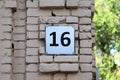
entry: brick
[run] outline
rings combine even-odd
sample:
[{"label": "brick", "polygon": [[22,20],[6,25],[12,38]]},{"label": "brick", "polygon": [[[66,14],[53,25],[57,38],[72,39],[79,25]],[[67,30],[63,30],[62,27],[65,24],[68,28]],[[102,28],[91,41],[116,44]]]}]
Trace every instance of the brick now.
[{"label": "brick", "polygon": [[91,24],[91,18],[80,18],[79,24]]},{"label": "brick", "polygon": [[70,10],[68,9],[55,9],[53,10],[53,14],[55,14],[57,16],[69,16],[70,14]]},{"label": "brick", "polygon": [[6,41],[8,40],[4,41],[3,40],[4,48],[11,48],[12,46],[11,41]]},{"label": "brick", "polygon": [[38,53],[38,48],[27,48],[26,55],[31,56],[35,56],[36,55],[37,57]]},{"label": "brick", "polygon": [[19,42],[14,42],[14,49],[25,49],[25,42],[21,42],[23,41]]},{"label": "brick", "polygon": [[80,55],[80,62],[81,62],[85,63],[83,62],[87,63],[91,63],[92,61],[92,56],[82,55]]},{"label": "brick", "polygon": [[27,64],[26,71],[31,72],[37,72],[38,70],[38,66],[35,64],[29,64],[28,66]]},{"label": "brick", "polygon": [[89,32],[83,32],[79,34],[80,39],[91,39],[92,37],[91,33]]},{"label": "brick", "polygon": [[40,23],[65,23],[65,17],[40,17]]},{"label": "brick", "polygon": [[54,63],[51,64],[41,63],[39,67],[40,72],[55,72],[59,71],[59,67],[58,64]]},{"label": "brick", "polygon": [[79,25],[81,33],[82,32],[92,31],[91,30],[91,25]]},{"label": "brick", "polygon": [[78,6],[78,0],[67,0],[66,4],[67,8],[77,8]]},{"label": "brick", "polygon": [[26,58],[26,62],[29,63],[38,63],[38,56],[27,56]]},{"label": "brick", "polygon": [[55,8],[59,8],[57,7],[63,8],[65,5],[65,0],[51,0],[53,1],[49,0],[40,0],[40,5],[39,3],[40,8],[52,8],[50,7]]},{"label": "brick", "polygon": [[27,16],[25,11],[18,10],[15,14],[14,12],[14,15],[15,19],[19,20],[20,19],[26,19],[26,15]]},{"label": "brick", "polygon": [[92,41],[90,40],[81,40],[80,43],[80,47],[92,47]]},{"label": "brick", "polygon": [[13,68],[13,73],[25,73],[25,65],[14,65]]},{"label": "brick", "polygon": [[85,80],[92,80],[92,75],[93,77],[92,72],[87,72],[89,73],[80,73],[78,77],[78,79]]},{"label": "brick", "polygon": [[13,64],[16,65],[25,65],[25,58],[13,58]]},{"label": "brick", "polygon": [[2,8],[4,3],[3,1],[0,1],[0,8]]},{"label": "brick", "polygon": [[40,57],[40,62],[53,62],[53,56],[40,56],[39,59]]},{"label": "brick", "polygon": [[39,9],[35,8],[37,9],[28,8],[27,11],[27,16],[34,16],[32,17],[37,16],[39,16],[40,12],[39,13]]},{"label": "brick", "polygon": [[24,76],[25,78],[24,74],[14,74],[12,80],[24,80]]},{"label": "brick", "polygon": [[83,17],[90,17],[91,15],[91,10],[87,9],[83,9],[79,8],[80,9],[73,9],[71,14],[74,16]]},{"label": "brick", "polygon": [[9,57],[5,56],[7,57],[2,57],[2,59],[1,63],[12,63],[12,59],[13,58]]},{"label": "brick", "polygon": [[10,18],[2,18],[2,24],[8,24],[8,25],[12,24],[12,19]]},{"label": "brick", "polygon": [[13,34],[13,39],[16,41],[25,40],[25,34]]},{"label": "brick", "polygon": [[92,1],[88,0],[84,1],[79,1],[79,7],[91,7]]},{"label": "brick", "polygon": [[5,1],[4,6],[8,8],[12,8],[17,7],[17,2],[15,1]]},{"label": "brick", "polygon": [[80,32],[76,31],[75,34],[75,38],[78,38],[78,33]]},{"label": "brick", "polygon": [[78,78],[78,73],[68,73],[67,78],[67,80],[77,80],[81,78]]},{"label": "brick", "polygon": [[3,28],[4,26],[3,30],[4,29],[3,31],[6,32],[11,32],[12,30],[12,26],[4,25]]},{"label": "brick", "polygon": [[77,62],[78,60],[78,56],[55,56],[54,59],[55,62]]},{"label": "brick", "polygon": [[80,48],[80,54],[92,54],[92,48]]},{"label": "brick", "polygon": [[53,80],[51,74],[44,74],[36,72],[37,73],[33,72],[35,73],[26,73],[26,80]]},{"label": "brick", "polygon": [[39,53],[42,54],[46,53],[45,52],[45,47],[40,47],[39,49]]},{"label": "brick", "polygon": [[12,13],[10,9],[4,9],[3,12],[4,12],[3,17],[11,17],[12,15]]},{"label": "brick", "polygon": [[4,37],[3,35],[3,39],[7,39],[11,40],[11,33],[3,33]]},{"label": "brick", "polygon": [[12,54],[12,49],[4,49],[3,52],[3,56],[11,56]]},{"label": "brick", "polygon": [[66,80],[66,75],[63,73],[56,73],[55,75],[54,73],[53,80]]},{"label": "brick", "polygon": [[14,56],[17,57],[25,57],[25,50],[14,50]]},{"label": "brick", "polygon": [[45,32],[40,32],[39,37],[41,39],[45,39]]},{"label": "brick", "polygon": [[39,41],[40,40],[27,40],[27,47],[39,47],[40,46]]},{"label": "brick", "polygon": [[28,17],[27,20],[27,24],[38,24],[38,18],[36,17]]},{"label": "brick", "polygon": [[25,33],[25,27],[14,27],[13,29],[13,33]]},{"label": "brick", "polygon": [[91,71],[92,71],[92,64],[80,64],[80,67],[81,71],[86,71],[84,72]]},{"label": "brick", "polygon": [[63,72],[77,72],[79,70],[78,65],[77,63],[71,64],[67,63],[64,63],[60,64],[60,71]]},{"label": "brick", "polygon": [[27,30],[30,31],[38,31],[38,25],[27,25]]},{"label": "brick", "polygon": [[95,36],[95,30],[92,29],[91,32],[92,36]]},{"label": "brick", "polygon": [[36,7],[34,8],[38,7],[38,1],[36,0],[32,1],[28,0],[26,3],[26,6],[29,7],[33,8]]},{"label": "brick", "polygon": [[21,10],[22,9],[26,9],[26,5],[24,3],[26,2],[23,2],[23,3],[19,1],[17,4],[17,8]]},{"label": "brick", "polygon": [[32,39],[38,39],[38,32],[27,32],[27,38]]},{"label": "brick", "polygon": [[66,23],[78,23],[78,18],[76,17],[67,17],[66,19]]},{"label": "brick", "polygon": [[22,27],[26,25],[26,21],[21,19],[17,19],[16,21],[15,19],[15,26],[21,26],[19,27],[23,26]]},{"label": "brick", "polygon": [[1,65],[1,72],[4,73],[11,73],[12,71],[12,66],[9,64],[5,64]]},{"label": "brick", "polygon": [[48,25],[45,24],[40,24],[39,28],[41,31],[45,31],[45,27]]},{"label": "brick", "polygon": [[51,16],[51,10],[47,9],[41,9],[39,10],[40,12],[39,16],[41,17],[45,16],[43,17],[47,16]]},{"label": "brick", "polygon": [[11,80],[11,74],[2,74],[1,77],[2,80]]}]

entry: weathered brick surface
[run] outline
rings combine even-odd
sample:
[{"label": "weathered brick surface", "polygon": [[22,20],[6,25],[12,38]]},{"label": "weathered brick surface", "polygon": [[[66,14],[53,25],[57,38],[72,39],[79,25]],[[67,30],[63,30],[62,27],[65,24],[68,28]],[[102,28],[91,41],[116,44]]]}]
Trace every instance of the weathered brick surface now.
[{"label": "weathered brick surface", "polygon": [[92,71],[92,64],[80,64],[81,71]]},{"label": "weathered brick surface", "polygon": [[53,56],[40,56],[39,59],[40,57],[40,62],[53,62]]},{"label": "weathered brick surface", "polygon": [[17,5],[16,1],[5,1],[5,2],[4,6],[8,8],[18,7],[17,6]]},{"label": "weathered brick surface", "polygon": [[38,70],[38,65],[34,64],[29,64],[28,66],[27,64],[26,71],[31,72],[37,72]]},{"label": "weathered brick surface", "polygon": [[80,62],[85,63],[91,63],[92,61],[92,56],[82,55],[80,55]]},{"label": "weathered brick surface", "polygon": [[66,80],[66,75],[63,73],[57,73],[53,76],[53,80]]},{"label": "weathered brick surface", "polygon": [[68,8],[77,8],[78,6],[78,0],[67,0],[66,5]]}]

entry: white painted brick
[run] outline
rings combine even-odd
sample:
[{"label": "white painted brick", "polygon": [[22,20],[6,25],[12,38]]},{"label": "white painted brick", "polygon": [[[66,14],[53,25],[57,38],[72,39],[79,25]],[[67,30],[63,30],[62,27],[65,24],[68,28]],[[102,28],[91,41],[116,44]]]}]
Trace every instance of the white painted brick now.
[{"label": "white painted brick", "polygon": [[39,16],[41,17],[45,16],[43,17],[47,16],[51,16],[51,10],[47,9],[41,9],[39,10],[40,12]]},{"label": "white painted brick", "polygon": [[81,73],[79,74],[78,79],[85,80],[92,80],[92,75],[93,77],[92,72],[87,72],[85,73]]},{"label": "white painted brick", "polygon": [[53,80],[66,80],[66,75],[63,73],[56,73],[55,75],[54,73]]},{"label": "white painted brick", "polygon": [[21,19],[17,19],[16,21],[15,19],[15,26],[21,26],[19,27],[24,26],[26,25],[26,21]]},{"label": "white painted brick", "polygon": [[26,71],[31,72],[37,72],[38,70],[38,66],[35,64],[29,64],[28,66],[27,64]]},{"label": "white painted brick", "polygon": [[45,27],[48,25],[45,24],[40,24],[39,28],[41,31],[45,31]]},{"label": "white painted brick", "polygon": [[12,78],[12,80],[24,80],[24,76],[25,78],[24,74],[14,74]]},{"label": "white painted brick", "polygon": [[38,32],[27,32],[27,38],[32,39],[34,39],[38,38]]},{"label": "white painted brick", "polygon": [[80,54],[92,54],[92,49],[90,48],[80,48]]},{"label": "white painted brick", "polygon": [[25,65],[14,65],[13,68],[13,73],[25,73]]},{"label": "white painted brick", "polygon": [[40,58],[40,62],[53,62],[53,56],[48,56],[44,55],[46,56],[42,56],[38,57]]},{"label": "white painted brick", "polygon": [[27,46],[30,47],[39,47],[40,45],[39,40],[27,40]]},{"label": "white painted brick", "polygon": [[3,28],[4,26],[3,30],[4,28],[4,32],[11,32],[12,30],[12,26],[4,25]]},{"label": "white painted brick", "polygon": [[12,46],[12,45],[11,41],[6,41],[8,40],[4,41],[3,40],[4,48],[11,48]]},{"label": "white painted brick", "polygon": [[2,74],[1,77],[2,80],[11,80],[11,74]]},{"label": "white painted brick", "polygon": [[15,1],[5,1],[4,6],[8,8],[18,7],[17,6],[17,2]]},{"label": "white painted brick", "polygon": [[92,37],[91,33],[89,32],[83,32],[79,34],[80,39],[91,39]]},{"label": "white painted brick", "polygon": [[3,9],[3,13],[4,11],[3,16],[6,17],[11,17],[12,15],[12,13],[10,9]]},{"label": "white painted brick", "polygon": [[79,25],[81,33],[82,32],[92,31],[91,30],[91,25]]},{"label": "white painted brick", "polygon": [[17,41],[24,40],[25,40],[25,34],[13,34],[13,39]]},{"label": "white painted brick", "polygon": [[38,18],[36,17],[28,17],[27,20],[27,24],[38,24]]},{"label": "white painted brick", "polygon": [[78,6],[78,0],[67,0],[66,5],[68,8],[77,8]]},{"label": "white painted brick", "polygon": [[41,39],[45,39],[45,32],[40,32],[39,38]]},{"label": "white painted brick", "polygon": [[26,5],[24,3],[26,2],[23,2],[23,3],[19,1],[17,4],[17,8],[21,10],[22,9],[26,9]]},{"label": "white painted brick", "polygon": [[76,17],[67,17],[66,19],[66,23],[78,23],[78,18]]},{"label": "white painted brick", "polygon": [[11,39],[11,33],[3,33],[4,37],[3,35],[3,39]]},{"label": "white painted brick", "polygon": [[83,1],[79,1],[79,7],[91,7],[91,5],[92,1],[88,0],[84,1],[84,0]]},{"label": "white painted brick", "polygon": [[25,65],[25,58],[13,58],[13,61],[14,65]]},{"label": "white painted brick", "polygon": [[8,24],[8,25],[12,24],[12,19],[10,18],[2,18],[2,24]]},{"label": "white painted brick", "polygon": [[36,16],[39,16],[40,12],[39,14],[39,9],[35,9],[29,8],[27,10],[27,16],[34,16],[32,17]]},{"label": "white painted brick", "polygon": [[92,47],[92,41],[90,40],[81,40],[80,43],[80,47]]},{"label": "white painted brick", "polygon": [[38,25],[27,25],[27,30],[30,31],[38,31]]},{"label": "white painted brick", "polygon": [[38,55],[38,48],[27,48],[27,50],[26,55],[31,56]]},{"label": "white painted brick", "polygon": [[58,64],[54,63],[50,64],[41,63],[39,66],[40,73],[41,72],[55,72],[59,71],[59,68]]},{"label": "white painted brick", "polygon": [[14,42],[14,49],[25,49],[25,42]]},{"label": "white painted brick", "polygon": [[25,50],[14,50],[14,56],[17,57],[25,57]]},{"label": "white painted brick", "polygon": [[70,14],[70,10],[68,9],[54,9],[53,12],[56,16],[69,16]]},{"label": "white painted brick", "polygon": [[26,17],[26,12],[25,11],[21,11],[19,10],[15,13],[14,14],[15,19],[18,19],[16,20],[21,19],[25,19]]},{"label": "white painted brick", "polygon": [[3,64],[1,67],[1,72],[4,73],[11,73],[12,69],[12,66],[9,64]]},{"label": "white painted brick", "polygon": [[38,1],[37,0],[33,0],[33,1],[28,0],[26,3],[26,6],[29,7],[38,7]]},{"label": "white painted brick", "polygon": [[84,62],[88,63],[91,63],[92,61],[92,56],[82,55],[80,55],[80,62],[86,63]]},{"label": "white painted brick", "polygon": [[45,47],[40,47],[39,49],[39,53],[42,54],[46,53],[45,52]]},{"label": "white painted brick", "polygon": [[80,18],[80,20],[79,24],[91,24],[91,18]]},{"label": "white painted brick", "polygon": [[14,33],[25,33],[25,27],[14,27],[13,32]]},{"label": "white painted brick", "polygon": [[11,56],[12,54],[12,49],[3,49],[3,56]]},{"label": "white painted brick", "polygon": [[39,3],[40,8],[47,8],[54,7],[52,8],[61,7],[59,8],[63,7],[61,8],[65,7],[65,0],[51,0],[53,1],[49,0],[40,0],[40,5]]},{"label": "white painted brick", "polygon": [[73,16],[84,17],[90,17],[91,15],[91,10],[87,9],[83,9],[79,8],[81,9],[74,9],[72,10],[72,14]]},{"label": "white painted brick", "polygon": [[92,71],[92,64],[80,64],[80,67],[81,71]]},{"label": "white painted brick", "polygon": [[78,62],[78,56],[55,56],[54,59],[55,62]]},{"label": "white painted brick", "polygon": [[9,57],[5,56],[7,57],[2,57],[2,59],[1,63],[12,63],[12,59],[13,58]]},{"label": "white painted brick", "polygon": [[79,68],[77,63],[71,64],[67,63],[64,63],[60,64],[60,71],[65,72],[76,72],[80,69]]},{"label": "white painted brick", "polygon": [[38,56],[27,56],[26,58],[26,62],[29,63],[38,63]]},{"label": "white painted brick", "polygon": [[64,23],[65,21],[65,17],[40,17],[40,22],[43,23]]}]

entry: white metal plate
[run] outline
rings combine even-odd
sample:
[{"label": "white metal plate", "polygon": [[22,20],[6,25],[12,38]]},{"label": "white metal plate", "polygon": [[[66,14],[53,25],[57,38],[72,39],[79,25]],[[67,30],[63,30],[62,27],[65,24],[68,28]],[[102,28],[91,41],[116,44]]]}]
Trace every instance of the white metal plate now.
[{"label": "white metal plate", "polygon": [[46,26],[46,32],[45,30],[46,36],[45,37],[46,41],[45,39],[46,43],[46,53],[49,54],[74,54],[75,52],[75,43],[74,45],[75,37],[75,32],[74,27],[70,26]]}]

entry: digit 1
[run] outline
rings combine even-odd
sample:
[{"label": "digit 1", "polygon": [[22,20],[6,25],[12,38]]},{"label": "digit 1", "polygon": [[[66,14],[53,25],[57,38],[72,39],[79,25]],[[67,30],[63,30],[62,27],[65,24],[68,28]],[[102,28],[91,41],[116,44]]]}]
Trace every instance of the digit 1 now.
[{"label": "digit 1", "polygon": [[53,41],[52,39],[53,43],[49,45],[51,46],[59,46],[56,42],[56,32],[53,32],[49,35],[52,36],[53,36]]}]

